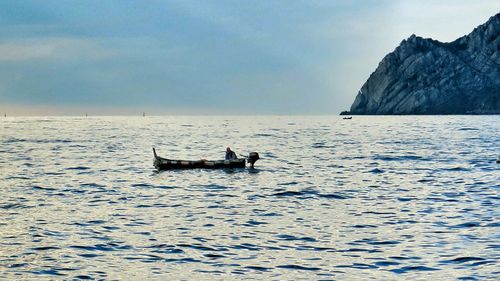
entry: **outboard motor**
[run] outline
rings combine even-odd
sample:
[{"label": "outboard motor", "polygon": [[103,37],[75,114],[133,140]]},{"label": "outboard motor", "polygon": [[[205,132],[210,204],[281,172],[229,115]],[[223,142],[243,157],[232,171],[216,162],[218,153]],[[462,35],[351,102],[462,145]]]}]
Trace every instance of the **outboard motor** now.
[{"label": "outboard motor", "polygon": [[259,154],[256,152],[251,152],[250,154],[249,152],[248,161],[249,163],[251,168],[254,168],[254,165],[256,161],[260,159]]}]

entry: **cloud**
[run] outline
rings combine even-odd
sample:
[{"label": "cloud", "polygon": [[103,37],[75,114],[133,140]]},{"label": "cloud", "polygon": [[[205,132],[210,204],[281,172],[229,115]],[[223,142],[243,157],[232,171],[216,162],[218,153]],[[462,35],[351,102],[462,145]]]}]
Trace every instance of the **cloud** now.
[{"label": "cloud", "polygon": [[0,43],[0,62],[7,62],[33,60],[73,60],[77,59],[96,60],[107,59],[116,57],[117,53],[115,50],[101,46],[99,42],[95,39],[75,38],[32,38],[30,39],[20,39],[12,40],[8,42]]},{"label": "cloud", "polygon": [[57,0],[27,1],[0,1],[0,103],[57,106],[92,106],[165,108],[168,112],[193,108],[199,113],[201,108],[217,112],[275,113],[335,113],[348,107],[361,86],[385,54],[393,50],[401,40],[413,33],[441,40],[453,39],[467,33],[498,11],[498,0],[471,1],[461,0],[448,1],[434,0],[405,1],[373,0],[356,1],[336,0],[261,1],[208,0],[204,1],[178,0],[151,0],[145,5],[136,1],[115,0],[61,1]]},{"label": "cloud", "polygon": [[416,34],[423,37],[427,37],[446,42],[451,41],[469,33],[478,25],[487,21],[490,17],[499,12],[500,0],[483,0],[479,1],[459,0],[450,1],[440,0],[422,0],[420,1],[397,1],[393,6],[394,13],[391,24],[394,26],[394,31],[402,37],[405,38],[412,34]]}]

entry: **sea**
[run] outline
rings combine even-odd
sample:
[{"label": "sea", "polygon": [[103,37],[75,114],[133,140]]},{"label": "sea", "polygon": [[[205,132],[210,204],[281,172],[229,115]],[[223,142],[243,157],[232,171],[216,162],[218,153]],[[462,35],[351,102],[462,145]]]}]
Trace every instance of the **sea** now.
[{"label": "sea", "polygon": [[[500,273],[500,165],[495,162],[500,153],[500,116],[354,116],[350,121],[338,116],[186,116],[70,117],[0,117],[0,280],[434,280],[498,280]],[[161,157],[175,159],[222,159],[228,146],[241,156],[256,151],[261,157],[253,169],[156,171],[153,165],[153,146]]]}]

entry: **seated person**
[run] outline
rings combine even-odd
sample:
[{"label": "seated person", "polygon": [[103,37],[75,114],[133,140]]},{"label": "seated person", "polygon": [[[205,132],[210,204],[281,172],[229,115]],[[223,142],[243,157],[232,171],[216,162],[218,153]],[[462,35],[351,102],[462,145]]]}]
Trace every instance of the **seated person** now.
[{"label": "seated person", "polygon": [[230,149],[230,147],[227,147],[225,157],[226,160],[230,160],[237,159],[237,156],[235,152]]}]

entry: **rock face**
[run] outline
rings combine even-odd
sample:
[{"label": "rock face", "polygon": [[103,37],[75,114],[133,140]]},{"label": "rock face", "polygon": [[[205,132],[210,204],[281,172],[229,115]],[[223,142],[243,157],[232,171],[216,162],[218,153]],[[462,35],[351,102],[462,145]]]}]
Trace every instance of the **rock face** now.
[{"label": "rock face", "polygon": [[492,17],[484,24],[476,28],[469,34],[449,43],[444,43],[430,39],[426,39],[413,35],[404,41],[391,53],[385,56],[376,69],[362,87],[351,107],[349,114],[500,114],[500,13]]}]

